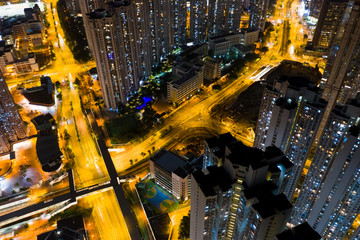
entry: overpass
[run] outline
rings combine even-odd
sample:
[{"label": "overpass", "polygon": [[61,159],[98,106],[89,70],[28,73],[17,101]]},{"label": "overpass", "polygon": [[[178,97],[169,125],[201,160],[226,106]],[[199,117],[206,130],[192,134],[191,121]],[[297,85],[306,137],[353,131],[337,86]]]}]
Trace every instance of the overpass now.
[{"label": "overpass", "polygon": [[[103,191],[110,190],[112,185],[108,182],[95,185],[79,190],[75,190],[74,181],[73,177],[72,170],[68,170],[69,184],[70,188],[70,192],[41,202],[18,210],[9,213],[4,215],[0,216],[0,228],[7,225],[12,223],[32,216],[51,209],[58,207],[62,205],[66,205],[70,204],[70,206],[76,204],[78,199],[80,199],[91,194],[97,193]],[[56,213],[51,214],[55,215]]]}]

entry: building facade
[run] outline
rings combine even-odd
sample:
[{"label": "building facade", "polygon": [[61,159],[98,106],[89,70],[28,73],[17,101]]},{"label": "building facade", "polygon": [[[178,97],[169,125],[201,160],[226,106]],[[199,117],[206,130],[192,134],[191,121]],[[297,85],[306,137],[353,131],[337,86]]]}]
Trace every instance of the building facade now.
[{"label": "building facade", "polygon": [[267,14],[269,1],[267,0],[250,0],[249,8],[250,8],[249,28],[249,29],[254,31],[258,30],[263,31],[265,30],[266,16]]},{"label": "building facade", "polygon": [[151,176],[159,186],[163,187],[166,191],[170,193],[177,199],[187,200],[190,196],[191,192],[191,173],[197,168],[201,165],[202,157],[188,160],[173,153],[162,149],[162,150],[150,158],[150,172]]},{"label": "building facade", "polygon": [[26,129],[24,125],[23,121],[17,109],[13,99],[3,76],[0,76],[0,153],[2,153],[10,151],[10,143],[26,137]]},{"label": "building facade", "polygon": [[96,46],[92,51],[96,61],[99,78],[105,104],[110,110],[116,110],[118,105],[126,102],[128,97],[134,92],[138,90],[140,81],[150,74],[151,70],[149,48],[147,48],[148,41],[142,37],[142,26],[146,26],[137,15],[139,6],[133,2],[125,1],[116,1],[109,4],[110,8],[107,10],[97,10],[88,14],[88,29],[90,37],[89,42],[89,46]]},{"label": "building facade", "polygon": [[215,58],[222,58],[226,56],[226,55],[229,51],[231,47],[240,43],[241,35],[240,33],[236,33],[232,34],[228,34],[214,37],[210,37],[209,39],[208,46],[209,44],[208,51],[208,55]]},{"label": "building facade", "polygon": [[[177,61],[175,63],[172,67],[172,81],[168,82],[167,87],[167,98],[168,102],[176,103],[177,104],[181,103],[192,96],[199,91],[203,84],[205,72],[205,65],[202,59],[205,51],[206,51],[206,44],[201,44],[203,45],[193,47],[184,52],[177,57]],[[208,70],[212,66],[207,65]]]},{"label": "building facade", "polygon": [[359,212],[360,206],[360,188],[360,164],[359,166],[360,153],[358,149],[360,142],[360,131],[358,126],[352,126],[349,130],[346,136],[341,143],[338,151],[333,160],[333,163],[328,173],[324,179],[321,187],[309,214],[307,222],[324,238],[330,239],[339,240],[344,238]]},{"label": "building facade", "polygon": [[283,231],[286,222],[290,216],[292,206],[281,190],[288,182],[288,177],[293,165],[278,148],[274,147],[267,148],[265,152],[258,149],[248,147],[237,141],[229,134],[224,134],[206,140],[204,145],[203,168],[196,171],[192,174],[191,192],[190,239],[274,239],[275,235]]},{"label": "building facade", "polygon": [[357,122],[360,115],[360,102],[355,100],[344,108],[336,107],[330,115],[324,131],[315,152],[310,166],[304,181],[303,182],[299,194],[295,203],[291,218],[291,222],[294,224],[300,224],[307,220],[313,206],[315,199],[318,197],[321,186],[324,184],[325,176],[327,176],[332,165],[336,154],[340,149],[341,144],[345,139],[350,127]]},{"label": "building facade", "polygon": [[348,0],[325,0],[322,5],[315,31],[313,36],[312,43],[313,49],[324,52],[328,52],[333,43],[335,36],[340,29],[341,24],[345,14],[346,9],[348,5]]},{"label": "building facade", "polygon": [[240,25],[242,6],[242,2],[239,0],[216,0],[214,1],[209,1],[208,10],[208,36],[216,36],[225,34],[230,33],[236,33],[240,31]]},{"label": "building facade", "polygon": [[313,87],[312,84],[304,79],[295,79],[289,78],[279,81],[275,81],[273,88],[267,88],[265,89],[255,136],[254,147],[264,149],[269,146],[275,146],[281,149],[294,165],[289,183],[284,191],[288,199],[292,199],[293,193],[297,186],[298,181],[310,150],[315,139],[315,135],[319,126],[326,104],[325,102],[321,101],[318,89]]},{"label": "building facade", "polygon": [[359,81],[360,75],[360,54],[360,2],[357,1],[353,4],[349,18],[345,26],[344,32],[340,41],[340,45],[335,47],[335,51],[333,59],[329,59],[324,74],[324,90],[322,96],[328,103],[320,128],[316,137],[317,141],[320,138],[330,113],[337,103],[344,104],[350,99],[354,98],[360,87]]}]

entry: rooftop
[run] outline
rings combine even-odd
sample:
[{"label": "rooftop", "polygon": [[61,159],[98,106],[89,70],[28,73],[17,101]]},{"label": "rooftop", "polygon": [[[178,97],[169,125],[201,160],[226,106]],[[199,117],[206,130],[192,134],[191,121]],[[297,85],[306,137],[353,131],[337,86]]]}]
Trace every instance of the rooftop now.
[{"label": "rooftop", "polygon": [[178,87],[182,85],[184,83],[191,79],[197,75],[197,72],[194,70],[191,71],[184,76],[177,80],[176,80],[173,82],[172,83],[174,87]]},{"label": "rooftop", "polygon": [[205,141],[209,147],[210,148],[211,148],[213,153],[218,157],[224,157],[225,153],[225,147],[228,146],[233,143],[237,142],[237,141],[230,133],[226,133],[221,135],[212,137],[207,139],[205,139]]},{"label": "rooftop", "polygon": [[42,234],[37,236],[37,240],[72,240],[85,239],[84,237],[86,234],[83,219],[81,215],[80,215],[68,218],[57,221],[57,229]]},{"label": "rooftop", "polygon": [[128,6],[130,5],[130,1],[126,0],[114,0],[116,1],[109,2],[108,5],[115,8],[124,6]]},{"label": "rooftop", "polygon": [[150,158],[150,161],[152,161],[158,166],[169,173],[171,173],[178,169],[179,167],[183,167],[186,163],[186,161],[184,159],[177,155],[164,149],[162,149],[162,150]]},{"label": "rooftop", "polygon": [[189,55],[187,54],[193,53],[206,46],[206,43],[202,43],[204,44],[196,45],[192,46],[188,48],[178,56],[182,57]]},{"label": "rooftop", "polygon": [[241,33],[230,33],[222,35],[211,37],[210,36],[209,40],[215,40],[225,38],[231,36],[239,35]]},{"label": "rooftop", "polygon": [[84,239],[84,235],[66,227],[63,228],[47,232],[37,236],[37,240],[75,240]]},{"label": "rooftop", "polygon": [[104,9],[98,9],[94,11],[87,14],[88,15],[90,19],[101,19],[107,17],[111,17],[111,14]]},{"label": "rooftop", "polygon": [[37,130],[41,130],[45,128],[51,128],[52,124],[55,120],[51,114],[49,113],[48,113],[44,115],[40,115],[32,119],[31,121],[35,126]]},{"label": "rooftop", "polygon": [[236,44],[231,47],[239,51],[247,53],[245,52],[251,52],[253,48],[252,46],[246,46],[242,44]]},{"label": "rooftop", "polygon": [[276,239],[279,240],[320,240],[321,238],[321,236],[314,230],[312,228],[307,222],[305,222],[293,228],[294,229],[287,230],[277,235],[276,234]]},{"label": "rooftop", "polygon": [[250,189],[245,186],[244,194],[247,199],[257,198],[258,202],[252,206],[253,208],[261,217],[263,219],[276,215],[277,213],[292,209],[292,204],[288,200],[284,194],[282,193],[278,195],[274,195],[271,191],[277,188],[273,183],[267,182],[264,184],[255,186],[254,188]]},{"label": "rooftop", "polygon": [[254,169],[259,168],[257,167],[263,166],[264,158],[263,151],[259,149],[246,146],[242,143],[241,142],[237,142],[233,144],[232,144],[229,149],[230,149],[231,153],[228,157],[231,162],[236,165],[247,166],[252,165]]},{"label": "rooftop", "polygon": [[54,93],[53,85],[50,78],[48,77],[42,77],[40,81],[41,82],[41,86],[25,89],[21,92],[25,97],[30,103],[30,104],[37,105],[51,106],[55,104]]},{"label": "rooftop", "polygon": [[37,139],[36,145],[36,149],[37,155],[42,166],[43,171],[48,172],[57,171],[55,170],[59,169],[62,163],[61,156],[63,156],[63,154],[60,149],[59,147],[57,135],[51,135],[49,136],[39,136]]},{"label": "rooftop", "polygon": [[235,138],[228,132],[229,133],[222,134],[218,136],[216,136],[206,139],[205,140],[210,148],[213,148],[222,145],[228,145],[232,143],[237,142],[236,138]]},{"label": "rooftop", "polygon": [[285,98],[281,97],[276,100],[276,106],[280,107],[282,109],[288,109],[286,110],[296,109],[297,105],[297,102],[296,102],[289,98]]},{"label": "rooftop", "polygon": [[227,173],[223,167],[211,166],[210,165],[207,169],[207,174],[206,174],[200,169],[196,170],[193,174],[193,177],[198,184],[203,193],[206,197],[213,196],[217,194],[216,188],[220,188],[222,192],[229,190],[234,182],[234,180],[230,178],[229,174]]},{"label": "rooftop", "polygon": [[72,217],[59,220],[58,222],[57,220],[57,227],[60,228],[67,227],[74,230],[78,232],[83,231],[85,230],[83,218],[81,215],[77,215],[77,216]]},{"label": "rooftop", "polygon": [[360,133],[360,126],[356,126],[354,125],[350,127],[349,131],[351,135],[357,137]]},{"label": "rooftop", "polygon": [[62,163],[62,159],[61,158],[63,155],[59,147],[58,140],[56,124],[55,120],[50,113],[45,115],[41,115],[34,118],[31,121],[35,126],[38,132],[38,136],[36,144],[36,150],[38,158],[42,166],[43,171],[48,172],[57,171],[55,170],[59,169]]}]

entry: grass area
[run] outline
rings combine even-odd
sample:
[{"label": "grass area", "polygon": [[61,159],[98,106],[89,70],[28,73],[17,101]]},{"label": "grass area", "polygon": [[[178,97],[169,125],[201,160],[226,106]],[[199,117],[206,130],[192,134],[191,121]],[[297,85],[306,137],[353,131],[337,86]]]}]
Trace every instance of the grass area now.
[{"label": "grass area", "polygon": [[142,135],[140,129],[140,122],[135,115],[128,115],[109,120],[106,124],[106,126],[110,135],[112,142],[120,142],[124,143],[129,141]]},{"label": "grass area", "polygon": [[257,122],[257,120],[263,94],[264,89],[262,85],[258,82],[257,82],[253,84],[247,89],[242,93],[240,95],[238,99],[239,105],[240,103],[243,107],[239,110],[239,114],[241,115],[244,120]]}]

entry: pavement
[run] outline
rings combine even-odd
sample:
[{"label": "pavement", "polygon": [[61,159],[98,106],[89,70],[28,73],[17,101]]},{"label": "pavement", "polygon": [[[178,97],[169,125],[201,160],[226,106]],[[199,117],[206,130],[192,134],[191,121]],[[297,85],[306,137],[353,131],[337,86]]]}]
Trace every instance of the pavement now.
[{"label": "pavement", "polygon": [[[110,177],[110,183],[103,184],[99,184],[76,191],[75,186],[73,172],[72,170],[68,171],[70,193],[64,194],[28,207],[0,216],[0,227],[10,223],[27,217],[46,210],[55,205],[62,203],[74,203],[81,197],[112,187],[113,189],[122,214],[125,220],[131,239],[141,239],[140,233],[137,227],[137,223],[129,204],[125,197],[124,191],[118,180],[118,176],[114,165],[103,138],[99,137],[97,141],[103,159]],[[96,132],[100,131],[94,118],[92,117],[91,124]],[[109,212],[110,216],[114,214]]]}]

